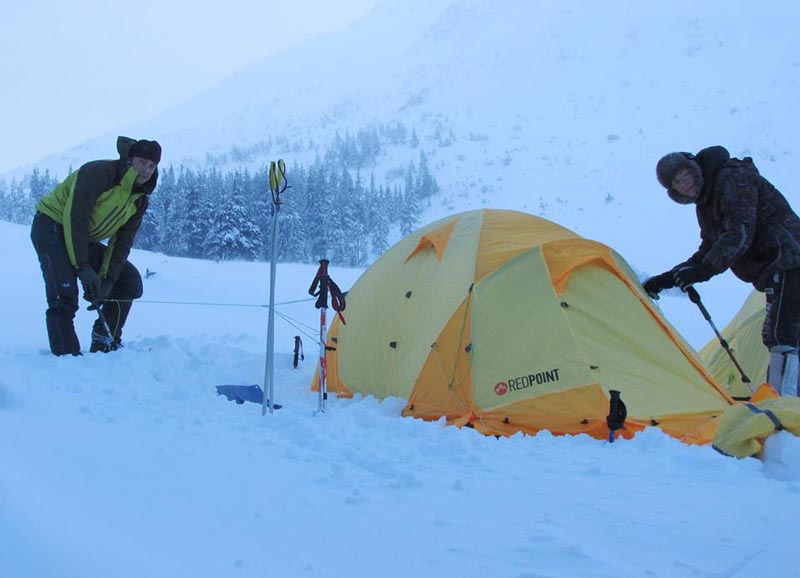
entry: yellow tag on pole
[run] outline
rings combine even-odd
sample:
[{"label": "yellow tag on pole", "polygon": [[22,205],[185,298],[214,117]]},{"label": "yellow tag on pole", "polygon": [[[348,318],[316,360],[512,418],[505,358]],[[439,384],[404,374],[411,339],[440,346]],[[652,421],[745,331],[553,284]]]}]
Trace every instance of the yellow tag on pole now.
[{"label": "yellow tag on pole", "polygon": [[278,190],[278,183],[276,173],[276,165],[275,161],[270,161],[269,178],[270,188],[273,193],[276,193]]},{"label": "yellow tag on pole", "polygon": [[278,190],[284,189],[285,185],[285,163],[282,159],[278,159],[278,169],[277,180]]}]

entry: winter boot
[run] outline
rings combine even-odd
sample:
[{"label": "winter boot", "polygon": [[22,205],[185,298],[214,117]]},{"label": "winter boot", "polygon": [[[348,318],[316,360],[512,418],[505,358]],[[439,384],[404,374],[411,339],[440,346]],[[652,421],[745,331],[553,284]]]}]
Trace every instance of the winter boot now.
[{"label": "winter boot", "polygon": [[46,318],[46,323],[51,352],[56,356],[67,355],[77,356],[81,354],[79,341],[75,332],[72,318],[63,315],[59,315],[59,312],[48,310]]},{"label": "winter boot", "polygon": [[102,328],[98,331],[97,328],[94,328],[91,335],[91,343],[89,351],[92,353],[99,352],[107,353],[110,352],[115,351],[120,347],[120,343],[116,341]]},{"label": "winter boot", "polygon": [[[107,302],[102,307],[102,313],[107,323],[108,328],[112,333],[113,341],[119,346],[121,343],[122,330],[124,326],[131,308],[131,302]],[[99,318],[95,321],[92,332],[104,335],[107,333],[105,326]]]},{"label": "winter boot", "polygon": [[795,348],[787,346],[775,346],[770,349],[770,358],[767,376],[767,382],[782,396],[792,396],[797,397],[798,393],[798,380],[799,376],[798,367],[798,353]]}]

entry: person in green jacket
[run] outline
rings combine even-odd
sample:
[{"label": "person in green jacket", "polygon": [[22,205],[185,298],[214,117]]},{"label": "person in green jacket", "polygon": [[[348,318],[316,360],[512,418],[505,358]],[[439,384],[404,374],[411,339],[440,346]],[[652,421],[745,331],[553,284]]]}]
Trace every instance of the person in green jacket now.
[{"label": "person in green jacket", "polygon": [[127,259],[158,178],[157,166],[161,159],[161,147],[157,141],[131,139],[120,136],[117,140],[118,160],[99,160],[86,163],[70,175],[37,203],[31,231],[31,238],[41,265],[47,298],[46,323],[51,352],[55,355],[81,355],[80,343],[74,329],[74,318],[79,306],[77,280],[82,284],[84,298],[91,303],[90,309],[99,309],[100,313],[93,327],[90,352],[110,352],[120,347],[122,331],[133,301],[143,295],[143,286],[140,273]]}]

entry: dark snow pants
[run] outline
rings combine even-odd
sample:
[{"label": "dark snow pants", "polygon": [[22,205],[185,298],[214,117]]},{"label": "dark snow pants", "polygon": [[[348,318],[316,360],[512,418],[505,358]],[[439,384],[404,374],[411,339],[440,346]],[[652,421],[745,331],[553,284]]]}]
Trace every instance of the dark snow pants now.
[{"label": "dark snow pants", "polygon": [[776,273],[770,283],[765,289],[766,299],[766,314],[762,332],[762,341],[769,348],[780,346],[792,347],[796,351],[800,345],[800,268],[796,268],[787,271]]},{"label": "dark snow pants", "polygon": [[[38,256],[44,280],[48,307],[46,311],[46,323],[51,352],[56,355],[80,355],[80,344],[74,328],[74,317],[79,308],[78,281],[77,275],[69,259],[65,243],[63,226],[44,214],[36,212],[31,229],[31,239]],[[143,293],[143,285],[140,273],[131,263],[126,262],[107,299],[120,301],[107,301],[101,307],[116,342],[120,342],[123,327],[131,307],[131,300],[141,297]],[[93,241],[88,247],[90,265],[95,271],[99,271],[106,246]],[[101,334],[106,334],[98,318],[92,331]]]}]

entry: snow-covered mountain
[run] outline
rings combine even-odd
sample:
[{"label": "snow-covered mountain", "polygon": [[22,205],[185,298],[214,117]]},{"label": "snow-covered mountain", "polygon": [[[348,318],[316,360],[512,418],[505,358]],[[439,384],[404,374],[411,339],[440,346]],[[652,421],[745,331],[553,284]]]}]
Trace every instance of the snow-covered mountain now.
[{"label": "snow-covered mountain", "polygon": [[[487,207],[516,209],[538,214],[616,248],[641,275],[658,273],[692,254],[699,241],[693,210],[670,202],[654,178],[654,163],[666,152],[723,144],[736,156],[752,155],[763,173],[796,204],[799,113],[795,103],[800,75],[800,38],[796,34],[800,5],[788,0],[774,0],[732,8],[728,2],[678,0],[668,3],[585,0],[389,0],[341,33],[319,37],[256,63],[183,104],[145,122],[98,137],[80,147],[43,160],[38,166],[60,173],[89,159],[113,156],[116,133],[157,139],[165,146],[164,163],[203,165],[211,158],[226,159],[234,146],[249,152],[246,162],[254,166],[282,156],[289,163],[309,163],[336,137],[382,123],[399,122],[417,134],[420,146],[386,145],[376,165],[367,169],[388,182],[423,150],[441,190],[421,219],[422,223],[456,211]],[[712,302],[722,293],[732,291],[743,301],[749,289],[727,274],[714,279],[705,289]]]},{"label": "snow-covered mountain", "polygon": [[[259,163],[280,156],[291,162],[309,162],[336,133],[352,133],[373,123],[401,122],[416,132],[442,190],[422,222],[456,211],[483,207],[513,208],[540,214],[613,246],[640,269],[657,272],[689,254],[698,243],[692,211],[667,202],[654,178],[655,161],[664,153],[723,143],[735,155],[752,155],[766,176],[791,197],[799,184],[790,168],[797,163],[799,115],[795,102],[800,74],[799,5],[785,0],[731,6],[729,2],[677,0],[668,3],[586,0],[402,0],[386,2],[343,32],[316,38],[256,63],[174,109],[116,132],[157,139],[165,145],[165,162],[203,165],[209,155],[223,155],[234,146],[255,151],[250,162]],[[113,155],[113,133],[40,163],[57,171],[90,158]],[[384,160],[372,168],[380,180],[390,169],[418,159],[419,151],[406,145],[385,148]],[[286,146],[258,147],[277,136]],[[675,248],[659,256],[666,243]]]}]

